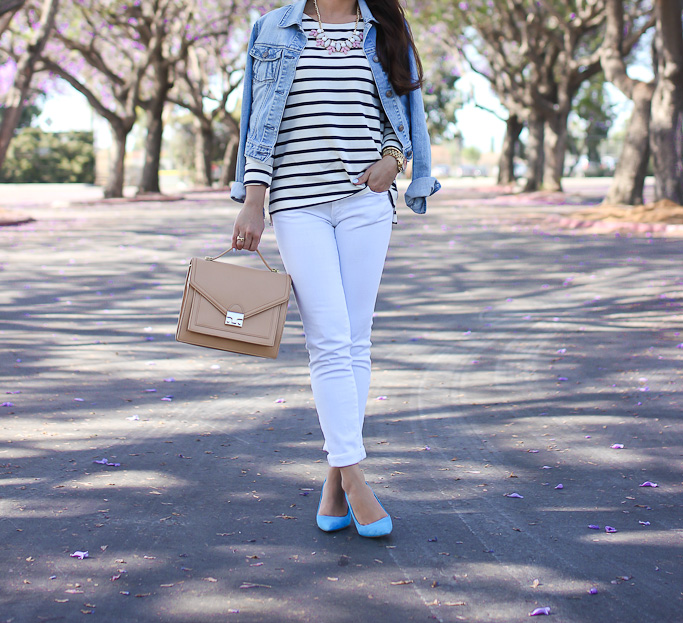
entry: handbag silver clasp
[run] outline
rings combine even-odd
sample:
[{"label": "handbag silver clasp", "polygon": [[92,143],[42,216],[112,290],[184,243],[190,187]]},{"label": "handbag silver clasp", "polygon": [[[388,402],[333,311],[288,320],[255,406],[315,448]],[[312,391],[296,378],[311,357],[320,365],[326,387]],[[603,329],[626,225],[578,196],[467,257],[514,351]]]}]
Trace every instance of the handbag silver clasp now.
[{"label": "handbag silver clasp", "polygon": [[243,326],[244,315],[243,313],[228,311],[226,315],[225,324],[230,326],[241,327]]}]

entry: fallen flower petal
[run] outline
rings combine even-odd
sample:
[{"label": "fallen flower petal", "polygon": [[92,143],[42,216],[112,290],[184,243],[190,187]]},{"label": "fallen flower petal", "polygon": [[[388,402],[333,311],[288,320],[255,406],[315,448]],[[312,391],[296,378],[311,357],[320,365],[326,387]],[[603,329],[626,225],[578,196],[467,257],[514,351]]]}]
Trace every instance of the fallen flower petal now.
[{"label": "fallen flower petal", "polygon": [[600,526],[595,524],[591,524],[587,527],[590,529],[599,530],[600,528]]},{"label": "fallen flower petal", "polygon": [[512,493],[508,493],[504,494],[505,497],[521,499],[523,499],[524,496],[523,496],[518,493],[514,492]]},{"label": "fallen flower petal", "polygon": [[652,524],[648,521],[645,521],[639,520],[639,524],[644,526],[648,526]]},{"label": "fallen flower petal", "polygon": [[271,588],[271,586],[262,584],[251,583],[247,582],[243,582],[240,586],[239,588],[241,589],[262,588]]},{"label": "fallen flower petal", "polygon": [[638,486],[642,487],[658,487],[658,484],[650,481],[646,481]]},{"label": "fallen flower petal", "polygon": [[81,559],[89,558],[89,552],[87,551],[75,551],[74,553],[70,554],[70,557],[74,557],[83,560]]},{"label": "fallen flower petal", "polygon": [[175,382],[175,379],[173,377],[163,378],[163,382]]},{"label": "fallen flower petal", "polygon": [[281,404],[286,402],[286,400],[282,398],[277,398],[279,399],[275,400],[275,403]]},{"label": "fallen flower petal", "polygon": [[537,608],[530,613],[529,612],[529,616],[531,616],[550,615],[550,608],[548,607],[544,607],[540,608]]},{"label": "fallen flower petal", "polygon": [[622,449],[624,448],[624,444],[616,443],[612,445],[609,447],[612,449]]},{"label": "fallen flower petal", "polygon": [[135,414],[131,416],[126,418],[127,420],[134,421],[139,421],[139,415]]},{"label": "fallen flower petal", "polygon": [[0,405],[3,407],[13,407],[14,405],[14,403],[10,402],[4,402]]},{"label": "fallen flower petal", "polygon": [[387,400],[387,396],[379,396],[374,399],[379,401],[382,400]]},{"label": "fallen flower petal", "polygon": [[171,395],[169,395],[164,397],[160,400],[165,401],[171,401],[173,400],[173,396]]},{"label": "fallen flower petal", "polygon": [[559,484],[553,488],[557,489],[562,489],[564,488],[562,483]]},{"label": "fallen flower petal", "polygon": [[593,595],[598,593],[598,592],[597,588],[593,587],[588,591],[588,593]]},{"label": "fallen flower petal", "polygon": [[609,526],[605,526],[605,532],[608,533],[616,533],[617,531],[617,529],[613,527]]}]

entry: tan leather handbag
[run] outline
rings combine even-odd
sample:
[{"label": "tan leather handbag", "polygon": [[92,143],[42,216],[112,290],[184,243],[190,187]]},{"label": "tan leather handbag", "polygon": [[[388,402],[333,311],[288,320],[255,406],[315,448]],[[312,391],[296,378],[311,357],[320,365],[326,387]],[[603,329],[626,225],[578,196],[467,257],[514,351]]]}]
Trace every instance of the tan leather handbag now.
[{"label": "tan leather handbag", "polygon": [[258,250],[257,253],[268,270],[250,268],[216,261],[232,249],[214,257],[192,258],[187,274],[176,335],[176,341],[210,348],[273,359],[277,357],[282,336],[291,286],[291,277],[270,267]]}]

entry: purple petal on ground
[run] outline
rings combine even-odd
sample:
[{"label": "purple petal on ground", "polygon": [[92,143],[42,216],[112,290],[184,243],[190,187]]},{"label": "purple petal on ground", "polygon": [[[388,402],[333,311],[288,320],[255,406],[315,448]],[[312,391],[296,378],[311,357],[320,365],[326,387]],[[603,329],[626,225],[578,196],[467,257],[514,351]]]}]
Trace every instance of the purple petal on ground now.
[{"label": "purple petal on ground", "polygon": [[558,376],[558,381],[564,382],[569,380],[568,379],[567,377],[566,377]]},{"label": "purple petal on ground", "polygon": [[550,615],[550,607],[540,607],[542,608],[537,608],[530,613],[529,612],[529,616],[531,616]]},{"label": "purple petal on ground", "polygon": [[681,343],[677,345],[677,348],[682,349],[683,349],[683,343]]},{"label": "purple petal on ground", "polygon": [[523,496],[518,493],[514,492],[512,493],[507,493],[503,495],[506,497],[519,499],[523,499],[524,496]]},{"label": "purple petal on ground", "polygon": [[144,392],[154,392],[158,391],[154,388],[147,388],[149,389],[145,389]]},{"label": "purple petal on ground", "polygon": [[70,554],[70,557],[74,557],[83,560],[81,559],[89,558],[89,552],[87,551],[75,551],[74,553]]},{"label": "purple petal on ground", "polygon": [[648,521],[645,521],[639,520],[639,524],[644,526],[648,526],[652,524]]},{"label": "purple petal on ground", "polygon": [[5,407],[13,407],[14,405],[14,403],[10,402],[3,402],[0,406]]},{"label": "purple petal on ground", "polygon": [[600,526],[596,524],[590,524],[588,527],[589,529],[598,530],[600,529]]},{"label": "purple petal on ground", "polygon": [[593,587],[588,591],[588,593],[593,595],[598,593],[598,592],[597,588]]},{"label": "purple petal on ground", "polygon": [[80,402],[85,400],[82,398],[74,398],[74,401],[78,401]]},{"label": "purple petal on ground", "polygon": [[566,348],[562,348],[555,351],[559,354],[565,354],[567,350]]},{"label": "purple petal on ground", "polygon": [[616,443],[612,445],[609,447],[612,449],[624,449],[624,444]]},{"label": "purple petal on ground", "polygon": [[175,379],[173,377],[170,377],[163,379],[163,382],[175,382]]},{"label": "purple petal on ground", "polygon": [[286,400],[282,398],[279,398],[275,400],[275,403],[281,404],[286,402]]},{"label": "purple petal on ground", "polygon": [[554,468],[551,466],[545,465],[540,469],[550,469]]},{"label": "purple petal on ground", "polygon": [[434,538],[428,538],[428,542],[437,542],[437,537],[432,537]]},{"label": "purple petal on ground", "polygon": [[658,484],[650,481],[646,481],[639,485],[641,487],[654,487],[652,488],[658,487]]},{"label": "purple petal on ground", "polygon": [[15,390],[13,391],[7,391],[4,393],[9,394],[20,394],[21,392],[21,390]]},{"label": "purple petal on ground", "polygon": [[387,396],[379,396],[374,399],[379,401],[382,400],[387,400]]},{"label": "purple petal on ground", "polygon": [[167,395],[169,396],[165,396],[160,400],[165,401],[171,401],[173,400],[173,396],[171,395]]},{"label": "purple petal on ground", "polygon": [[137,421],[140,419],[139,416],[140,415],[134,414],[133,415],[126,418],[128,420],[133,421]]},{"label": "purple petal on ground", "polygon": [[432,450],[431,449],[431,447],[427,446],[426,445],[423,449],[423,450],[428,451]]},{"label": "purple petal on ground", "polygon": [[562,489],[564,488],[562,483],[559,484],[553,488],[557,489]]},{"label": "purple petal on ground", "polygon": [[591,437],[590,435],[586,435],[585,437],[586,439],[590,439]]},{"label": "purple petal on ground", "polygon": [[539,453],[539,450],[531,449],[526,451],[529,453]]},{"label": "purple petal on ground", "polygon": [[605,532],[608,533],[616,533],[617,531],[617,529],[611,526],[607,526],[606,524],[605,528]]}]

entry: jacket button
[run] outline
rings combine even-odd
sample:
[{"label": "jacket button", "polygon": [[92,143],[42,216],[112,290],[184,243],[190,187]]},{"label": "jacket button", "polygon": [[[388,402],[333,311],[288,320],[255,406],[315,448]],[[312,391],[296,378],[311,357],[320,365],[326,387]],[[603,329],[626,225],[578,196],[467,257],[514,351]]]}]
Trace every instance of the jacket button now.
[{"label": "jacket button", "polygon": [[408,159],[412,158],[412,151],[408,151],[407,153],[406,151],[406,156]]},{"label": "jacket button", "polygon": [[373,58],[374,63],[375,62],[379,62],[379,58],[376,54]]},{"label": "jacket button", "polygon": [[387,90],[389,91],[386,91],[386,97],[391,97],[393,96],[393,92],[391,90]]},{"label": "jacket button", "polygon": [[404,125],[400,124],[402,125],[399,125],[398,129],[401,133],[404,129]]}]

